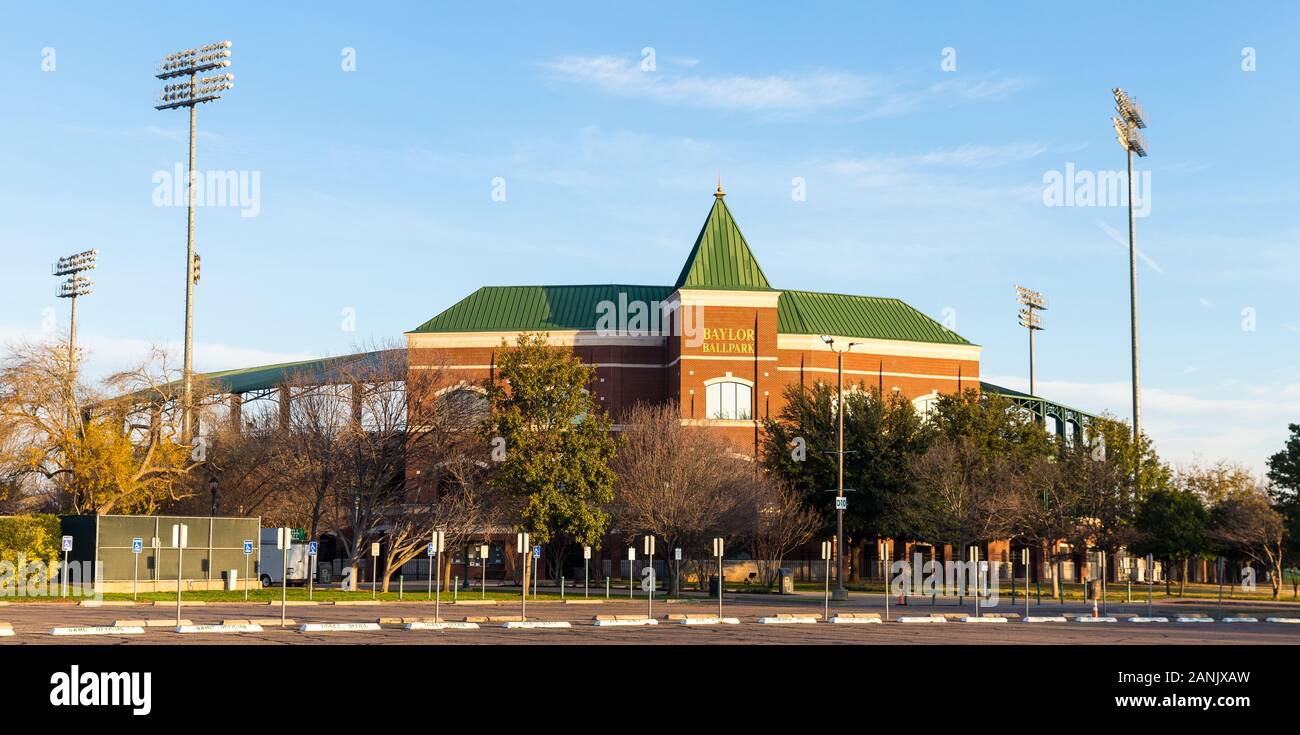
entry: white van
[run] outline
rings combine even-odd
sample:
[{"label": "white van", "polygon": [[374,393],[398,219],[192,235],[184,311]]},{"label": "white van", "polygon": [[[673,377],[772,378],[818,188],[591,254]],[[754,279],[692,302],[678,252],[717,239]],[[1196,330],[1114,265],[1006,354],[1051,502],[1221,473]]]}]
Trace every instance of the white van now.
[{"label": "white van", "polygon": [[[260,547],[259,578],[263,587],[279,586],[284,568],[283,552],[276,548],[278,528],[263,528],[260,532]],[[288,553],[287,582],[288,586],[303,586],[307,584],[311,561],[308,552],[308,543],[294,540]],[[317,564],[317,582],[323,584],[330,583],[330,564]]]}]

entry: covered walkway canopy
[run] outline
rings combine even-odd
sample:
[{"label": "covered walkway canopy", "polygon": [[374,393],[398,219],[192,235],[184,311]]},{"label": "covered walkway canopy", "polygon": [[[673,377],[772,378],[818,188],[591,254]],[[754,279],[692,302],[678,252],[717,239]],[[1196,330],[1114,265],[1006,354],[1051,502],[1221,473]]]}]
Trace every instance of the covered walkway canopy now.
[{"label": "covered walkway canopy", "polygon": [[980,388],[982,393],[998,395],[1008,399],[1017,405],[1030,411],[1045,425],[1048,418],[1055,419],[1055,433],[1063,439],[1082,441],[1086,430],[1090,429],[1092,424],[1097,417],[1081,410],[1022,392],[981,381]]}]

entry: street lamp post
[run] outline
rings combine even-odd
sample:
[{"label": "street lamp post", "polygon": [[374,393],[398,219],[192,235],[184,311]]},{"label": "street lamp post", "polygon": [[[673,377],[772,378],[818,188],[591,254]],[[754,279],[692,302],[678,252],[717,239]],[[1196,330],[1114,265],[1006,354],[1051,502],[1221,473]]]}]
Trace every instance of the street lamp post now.
[{"label": "street lamp post", "polygon": [[233,87],[233,74],[227,73],[214,74],[200,78],[198,74],[224,69],[230,66],[231,42],[227,40],[169,54],[158,65],[156,78],[166,81],[181,79],[164,85],[154,109],[163,110],[189,108],[189,147],[188,152],[186,290],[185,307],[182,414],[182,440],[188,442],[192,435],[192,365],[193,289],[198,279],[197,259],[194,242],[196,194],[195,154],[197,105],[220,99],[223,93]]},{"label": "street lamp post", "polygon": [[835,350],[835,339],[830,336],[824,335],[820,337],[837,356],[837,404],[836,408],[838,428],[837,433],[837,473],[838,477],[836,495],[837,530],[835,553],[836,561],[836,585],[833,596],[833,600],[840,601],[847,600],[847,591],[844,585],[845,568],[844,557],[844,537],[843,518],[847,503],[844,494],[844,457],[845,451],[843,445],[844,434],[843,421],[843,354],[860,343],[848,342],[843,350]]},{"label": "street lamp post", "polygon": [[[1139,357],[1135,226],[1133,202],[1133,156],[1147,157],[1147,143],[1140,130],[1147,127],[1144,110],[1139,103],[1118,87],[1113,89],[1117,115],[1112,120],[1120,144],[1126,151],[1127,160],[1130,294],[1133,425],[1135,448],[1140,449],[1140,402]],[[1138,450],[1134,471],[1135,485],[1138,479],[1141,458]]]}]

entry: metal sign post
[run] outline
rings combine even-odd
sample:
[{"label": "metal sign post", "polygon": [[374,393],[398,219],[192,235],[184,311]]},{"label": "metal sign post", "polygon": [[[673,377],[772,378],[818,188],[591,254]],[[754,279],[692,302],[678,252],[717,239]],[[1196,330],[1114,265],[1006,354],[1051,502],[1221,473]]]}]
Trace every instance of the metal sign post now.
[{"label": "metal sign post", "polygon": [[829,621],[830,581],[830,571],[831,549],[832,545],[830,541],[823,541],[821,545],[821,557],[825,564],[825,578],[824,609],[823,618]]},{"label": "metal sign post", "polygon": [[521,559],[521,621],[526,622],[526,608],[528,577],[528,551],[530,547],[529,537],[529,533],[517,533],[517,552]]},{"label": "metal sign post", "polygon": [[1148,554],[1146,559],[1147,563],[1148,599],[1148,617],[1152,617],[1153,601],[1153,597],[1152,593],[1154,582],[1154,577],[1153,554]]},{"label": "metal sign post", "polygon": [[314,578],[316,575],[316,563],[318,551],[318,541],[311,541],[308,546],[309,566],[309,601],[313,600],[314,586]]},{"label": "metal sign post", "polygon": [[442,554],[445,549],[445,533],[439,529],[432,532],[431,545],[431,551],[437,564],[435,583],[436,590],[435,595],[435,622],[438,623],[442,622],[440,616],[441,569],[441,560]]},{"label": "metal sign post", "polygon": [[372,542],[370,548],[372,560],[372,577],[371,581],[372,593],[372,600],[377,599],[377,559],[380,553],[380,542]]},{"label": "metal sign post", "polygon": [[67,591],[68,563],[69,554],[73,547],[73,536],[62,536],[61,542],[61,547],[63,555],[63,566],[60,575],[60,597],[66,597]]},{"label": "metal sign post", "polygon": [[649,575],[647,581],[649,585],[648,592],[648,609],[647,618],[653,619],[653,606],[654,594],[656,585],[654,564],[655,542],[655,537],[652,535],[647,535],[644,539],[644,550],[647,556]]},{"label": "metal sign post", "polygon": [[882,560],[882,576],[884,580],[884,598],[885,620],[889,622],[889,600],[891,592],[889,582],[889,569],[886,560],[886,556],[888,552],[888,542],[882,539],[879,543],[878,557]]},{"label": "metal sign post", "polygon": [[589,598],[589,563],[591,558],[592,550],[589,545],[584,545],[583,549],[584,565],[584,599]]},{"label": "metal sign post", "polygon": [[430,542],[427,546],[426,554],[428,561],[428,572],[427,599],[432,601],[434,594],[434,570],[435,558],[434,543]]},{"label": "metal sign post", "polygon": [[490,552],[490,546],[486,544],[479,545],[479,552],[481,564],[481,595],[482,599],[486,600],[486,576],[488,559]]},{"label": "metal sign post", "polygon": [[[1029,568],[1030,559],[1029,548],[1022,548],[1022,563],[1026,570],[1025,599],[1025,618],[1029,617],[1029,601],[1028,588],[1030,573],[1030,566]],[[1013,581],[1014,579],[1014,569],[1013,571]]]},{"label": "metal sign post", "polygon": [[1101,603],[1102,613],[1103,617],[1107,612],[1106,587],[1107,570],[1106,565],[1106,552],[1100,549],[1099,554],[1100,565],[1099,563],[1100,573]]},{"label": "metal sign post", "polygon": [[540,575],[537,570],[540,568],[541,545],[534,545],[532,549],[533,568],[533,589],[532,593],[535,598],[537,595],[538,582]]},{"label": "metal sign post", "polygon": [[682,549],[679,547],[674,549],[674,565],[675,569],[672,584],[671,594],[674,599],[680,597],[680,563],[682,559]]},{"label": "metal sign post", "polygon": [[977,546],[971,546],[969,552],[969,561],[975,565],[976,583],[976,588],[974,592],[976,618],[981,616],[980,607],[980,593],[981,583],[979,563],[979,551]]},{"label": "metal sign post", "polygon": [[629,547],[627,556],[629,568],[628,578],[629,590],[629,599],[634,601],[634,590],[635,586],[633,580],[633,563],[636,558],[636,552],[634,547]]},{"label": "metal sign post", "polygon": [[172,527],[172,546],[177,549],[178,555],[178,567],[176,593],[176,626],[180,627],[181,611],[181,591],[182,585],[181,581],[183,568],[182,564],[183,554],[183,549],[187,546],[188,538],[188,528],[186,524],[174,524]]},{"label": "metal sign post", "polygon": [[133,563],[133,591],[132,598],[134,602],[137,598],[138,580],[138,561],[143,548],[143,538],[135,537],[132,541]]},{"label": "metal sign post", "polygon": [[248,601],[249,595],[249,561],[253,551],[253,540],[243,540],[243,552],[245,560],[244,591],[244,601]]},{"label": "metal sign post", "polygon": [[723,615],[723,585],[724,587],[723,568],[724,540],[720,537],[713,538],[713,554],[717,558],[718,568],[718,616],[721,621]]},{"label": "metal sign post", "polygon": [[292,529],[285,527],[277,528],[277,549],[281,551],[282,559],[282,615],[281,626],[283,627],[287,618],[287,579],[288,557],[290,553],[292,544]]},{"label": "metal sign post", "polygon": [[1217,563],[1218,591],[1218,601],[1217,605],[1218,615],[1222,619],[1223,585],[1223,577],[1226,570],[1226,561],[1225,557],[1219,556],[1217,559]]}]

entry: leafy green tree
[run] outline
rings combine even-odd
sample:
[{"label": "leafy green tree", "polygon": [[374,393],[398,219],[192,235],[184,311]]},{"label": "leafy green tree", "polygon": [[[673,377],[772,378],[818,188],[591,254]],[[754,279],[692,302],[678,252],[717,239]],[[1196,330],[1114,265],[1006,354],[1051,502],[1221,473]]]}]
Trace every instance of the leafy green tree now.
[{"label": "leafy green tree", "polygon": [[609,527],[610,515],[606,507],[612,502],[616,476],[610,465],[618,444],[611,432],[611,422],[587,389],[594,379],[595,367],[585,364],[570,351],[549,345],[548,335],[524,333],[513,347],[504,342],[498,359],[497,380],[486,385],[492,409],[491,441],[499,446],[503,440],[504,456],[491,483],[512,500],[519,526],[540,543],[550,545],[548,557],[553,575],[560,569],[570,543],[597,545]]},{"label": "leafy green tree", "polygon": [[1283,449],[1269,457],[1267,477],[1273,484],[1271,491],[1278,511],[1285,519],[1285,537],[1284,550],[1288,564],[1292,569],[1293,594],[1300,598],[1300,572],[1294,568],[1300,565],[1300,424],[1289,424],[1290,434]]},{"label": "leafy green tree", "polygon": [[[1140,555],[1150,554],[1168,570],[1173,569],[1176,564],[1183,564],[1184,572],[1180,577],[1180,597],[1184,592],[1186,579],[1185,566],[1187,560],[1204,554],[1208,549],[1209,513],[1197,495],[1184,489],[1166,487],[1154,490],[1143,498],[1137,510],[1135,521],[1138,537],[1131,550]],[[1165,573],[1166,595],[1170,589],[1170,575]]]},{"label": "leafy green tree", "polygon": [[[911,492],[913,481],[909,462],[925,452],[933,434],[911,403],[896,393],[882,400],[878,391],[858,385],[846,388],[844,398],[844,487],[856,490],[848,495],[849,501],[844,516],[846,542],[854,551],[875,536],[909,536],[912,531],[905,516],[895,512],[899,498]],[[784,391],[786,406],[776,418],[765,421],[762,461],[766,470],[802,496],[804,503],[820,515],[824,530],[834,529],[836,520],[834,501],[838,477],[837,457],[838,421],[836,415],[837,387],[826,382],[810,386],[790,385]],[[852,573],[856,576],[860,570],[856,565]]]}]

